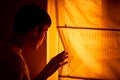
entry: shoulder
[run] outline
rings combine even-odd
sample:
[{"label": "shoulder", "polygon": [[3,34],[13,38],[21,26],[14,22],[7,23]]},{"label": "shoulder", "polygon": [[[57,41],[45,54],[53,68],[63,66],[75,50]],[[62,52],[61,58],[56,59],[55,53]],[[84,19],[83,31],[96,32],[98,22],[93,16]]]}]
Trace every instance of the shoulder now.
[{"label": "shoulder", "polygon": [[[21,77],[22,79],[25,75],[25,66],[24,62],[21,57],[9,48],[4,46],[0,47],[0,80],[2,79],[6,80],[6,78],[8,79],[9,78],[11,80],[21,80]],[[5,75],[6,77],[4,77]]]},{"label": "shoulder", "polygon": [[[0,67],[0,74],[1,78],[3,76],[9,77],[11,80],[11,76],[13,80],[17,79],[16,80],[18,79],[16,78],[20,78],[20,77],[24,72],[24,67],[23,62],[20,58],[20,57],[14,54],[14,55],[10,53],[8,54],[10,55],[6,55],[8,56],[3,58],[5,59],[1,62]],[[16,79],[13,79],[14,78]]]},{"label": "shoulder", "polygon": [[0,65],[4,62],[9,62],[13,61],[13,63],[17,61],[18,62],[22,61],[21,60],[19,56],[19,55],[16,54],[8,44],[3,43],[1,44],[0,45]]}]

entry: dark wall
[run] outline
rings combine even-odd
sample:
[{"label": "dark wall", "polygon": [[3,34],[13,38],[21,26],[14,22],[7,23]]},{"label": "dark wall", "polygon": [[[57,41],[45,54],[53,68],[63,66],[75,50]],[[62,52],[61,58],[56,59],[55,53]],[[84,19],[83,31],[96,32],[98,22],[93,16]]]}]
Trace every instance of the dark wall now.
[{"label": "dark wall", "polygon": [[[0,40],[4,40],[8,39],[12,31],[12,28],[13,24],[16,11],[19,7],[25,4],[34,3],[38,4],[39,6],[45,10],[47,9],[47,0],[0,0]],[[36,76],[39,72],[44,66],[46,63],[46,42],[45,40],[39,50],[35,52],[36,51],[33,51],[28,48],[28,52],[27,50],[26,53],[24,56],[27,62],[28,66],[30,70],[30,73],[31,77],[32,77]]]},{"label": "dark wall", "polygon": [[[0,34],[1,38],[0,39],[6,39],[8,35],[9,37],[10,33],[8,33],[12,31],[12,27],[14,19],[15,14],[17,9],[21,6],[25,4],[34,3],[36,3],[37,4],[45,10],[46,10],[46,8],[47,0],[0,0]],[[3,34],[4,33],[6,34]]]}]

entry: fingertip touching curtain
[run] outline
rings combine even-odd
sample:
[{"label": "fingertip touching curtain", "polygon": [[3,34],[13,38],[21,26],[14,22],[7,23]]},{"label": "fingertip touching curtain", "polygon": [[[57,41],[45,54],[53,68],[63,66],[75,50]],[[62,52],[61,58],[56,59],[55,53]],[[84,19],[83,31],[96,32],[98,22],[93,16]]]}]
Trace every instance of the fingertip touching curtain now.
[{"label": "fingertip touching curtain", "polygon": [[[56,44],[57,44],[58,49],[62,47],[58,45],[62,42],[63,48],[69,53],[68,64],[67,64],[59,69],[58,73],[59,77],[60,80],[67,80],[86,79],[120,79],[120,30],[120,6],[120,1],[118,0],[48,0],[49,4],[48,8],[49,10],[50,16],[55,15],[55,19],[53,18],[55,20],[56,24],[56,28],[58,32],[58,37],[60,37],[61,41],[58,40]],[[50,14],[53,10],[49,8],[50,4],[50,3],[54,3],[54,7],[55,14]]]}]

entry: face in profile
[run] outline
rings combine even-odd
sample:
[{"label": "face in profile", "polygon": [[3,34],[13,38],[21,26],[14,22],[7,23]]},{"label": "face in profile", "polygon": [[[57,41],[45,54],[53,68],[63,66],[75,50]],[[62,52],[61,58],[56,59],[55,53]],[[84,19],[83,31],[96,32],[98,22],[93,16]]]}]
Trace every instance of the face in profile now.
[{"label": "face in profile", "polygon": [[48,27],[50,26],[46,25],[45,25],[42,30],[38,36],[38,41],[36,47],[37,50],[41,45],[45,39],[46,35],[47,30],[48,32]]}]

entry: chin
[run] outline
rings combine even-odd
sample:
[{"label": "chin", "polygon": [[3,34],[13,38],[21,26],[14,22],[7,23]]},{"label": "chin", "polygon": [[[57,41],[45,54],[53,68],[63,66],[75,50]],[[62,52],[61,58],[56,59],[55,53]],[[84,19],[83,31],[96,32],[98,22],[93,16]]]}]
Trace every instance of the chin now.
[{"label": "chin", "polygon": [[40,47],[42,43],[40,43],[36,46],[36,50]]}]

